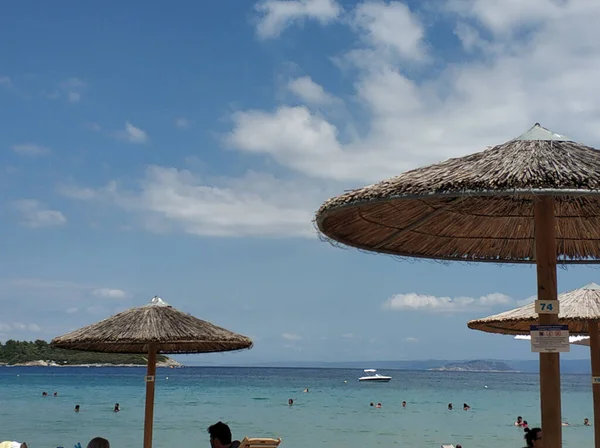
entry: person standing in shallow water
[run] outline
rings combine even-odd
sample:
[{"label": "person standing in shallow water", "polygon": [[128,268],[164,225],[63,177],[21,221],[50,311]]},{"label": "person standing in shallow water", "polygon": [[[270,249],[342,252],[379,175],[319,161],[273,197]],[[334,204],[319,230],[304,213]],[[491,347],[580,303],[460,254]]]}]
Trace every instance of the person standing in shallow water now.
[{"label": "person standing in shallow water", "polygon": [[80,405],[76,405],[74,411],[74,412],[78,413],[80,410]]},{"label": "person standing in shallow water", "polygon": [[120,411],[120,407],[119,403],[116,403],[114,407],[114,412],[118,412]]},{"label": "person standing in shallow water", "polygon": [[525,434],[524,438],[526,442],[526,448],[543,448],[542,439],[542,428],[525,428]]},{"label": "person standing in shallow water", "polygon": [[208,431],[210,436],[210,442],[211,448],[237,448],[241,445],[239,441],[232,441],[232,436],[231,431],[228,425],[220,421],[208,427]]},{"label": "person standing in shallow water", "polygon": [[91,439],[87,446],[87,448],[110,448],[110,445],[108,440],[101,437],[98,437]]}]

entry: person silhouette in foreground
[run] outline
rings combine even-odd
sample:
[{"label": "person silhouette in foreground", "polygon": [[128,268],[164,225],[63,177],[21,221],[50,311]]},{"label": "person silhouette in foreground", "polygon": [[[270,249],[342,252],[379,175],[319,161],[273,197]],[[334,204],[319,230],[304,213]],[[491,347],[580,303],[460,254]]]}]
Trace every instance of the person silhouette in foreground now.
[{"label": "person silhouette in foreground", "polygon": [[220,421],[208,427],[208,432],[210,436],[210,440],[211,448],[237,448],[240,446],[240,442],[236,440],[232,442],[232,436],[231,431],[228,425]]},{"label": "person silhouette in foreground", "polygon": [[110,448],[110,445],[108,440],[101,437],[98,437],[91,439],[87,446],[87,448]]},{"label": "person silhouette in foreground", "polygon": [[542,428],[525,428],[525,434],[524,438],[526,442],[526,448],[542,448]]}]

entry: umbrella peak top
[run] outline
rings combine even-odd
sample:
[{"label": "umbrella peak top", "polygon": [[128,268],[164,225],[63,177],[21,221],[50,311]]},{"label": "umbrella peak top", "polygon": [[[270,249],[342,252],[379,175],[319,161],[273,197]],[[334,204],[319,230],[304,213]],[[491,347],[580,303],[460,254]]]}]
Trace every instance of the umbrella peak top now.
[{"label": "umbrella peak top", "polygon": [[512,140],[515,141],[573,141],[565,136],[554,132],[548,129],[541,126],[540,123],[536,123],[530,129],[518,137]]},{"label": "umbrella peak top", "polygon": [[166,302],[161,298],[158,296],[154,296],[151,300],[146,306],[147,307],[153,307],[157,306],[160,307],[171,307],[171,305]]}]

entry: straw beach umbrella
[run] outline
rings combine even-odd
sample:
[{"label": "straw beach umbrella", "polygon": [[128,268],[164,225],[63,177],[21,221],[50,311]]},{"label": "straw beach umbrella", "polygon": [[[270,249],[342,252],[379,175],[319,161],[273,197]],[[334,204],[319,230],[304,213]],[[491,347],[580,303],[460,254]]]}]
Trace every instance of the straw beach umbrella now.
[{"label": "straw beach umbrella", "polygon": [[98,322],[53,339],[51,344],[56,347],[68,349],[111,353],[148,354],[146,385],[146,397],[144,431],[144,448],[152,448],[152,436],[156,363],[157,354],[182,354],[223,352],[252,348],[252,341],[248,338],[176,310],[157,296],[147,305],[130,309]]},{"label": "straw beach umbrella", "polygon": [[[535,124],[529,131],[519,137],[481,152],[410,171],[385,181],[346,193],[325,202],[316,214],[316,224],[322,235],[341,244],[365,250],[400,256],[456,261],[506,263],[531,263],[537,265],[538,300],[548,301],[557,299],[556,263],[600,263],[600,153],[594,149],[580,144]],[[559,448],[562,442],[559,353],[540,353],[540,379],[542,420],[546,448]],[[556,324],[556,314],[540,314],[538,320],[542,325]]]},{"label": "straw beach umbrella", "polygon": [[[570,332],[579,335],[589,334],[589,338],[573,336],[575,344],[591,346],[591,366],[593,378],[600,377],[600,334],[599,330],[600,314],[600,284],[590,283],[584,287],[563,293],[558,296],[560,305],[558,317],[559,323],[569,325]],[[480,319],[473,320],[468,323],[469,328],[492,333],[524,335],[529,334],[530,325],[536,323],[537,317],[535,310],[535,305],[532,303],[515,309]],[[594,426],[595,436],[595,446],[600,448],[600,390],[593,379]]]}]

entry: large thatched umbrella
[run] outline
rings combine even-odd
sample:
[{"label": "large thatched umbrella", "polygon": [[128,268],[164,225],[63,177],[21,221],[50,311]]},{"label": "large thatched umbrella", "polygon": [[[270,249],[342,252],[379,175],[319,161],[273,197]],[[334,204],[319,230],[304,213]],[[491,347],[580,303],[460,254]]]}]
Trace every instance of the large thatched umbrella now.
[{"label": "large thatched umbrella", "polygon": [[[323,235],[342,244],[365,250],[400,256],[475,262],[516,263],[533,263],[537,264],[538,296],[540,300],[555,300],[557,296],[556,263],[600,263],[600,154],[594,149],[574,142],[537,124],[520,137],[478,153],[407,172],[397,177],[344,194],[326,201],[317,213],[316,224]],[[540,374],[542,421],[547,448],[559,448],[562,443],[559,353],[540,353]],[[557,323],[557,315],[541,314],[538,321],[542,324]]]},{"label": "large thatched umbrella", "polygon": [[[582,341],[576,342],[582,345],[591,345],[591,366],[593,378],[600,377],[600,334],[599,330],[600,314],[600,284],[590,283],[584,287],[563,293],[558,296],[560,306],[558,317],[559,323],[569,325],[570,332],[580,335],[590,334],[587,344]],[[468,328],[494,333],[517,335],[524,335],[529,334],[531,325],[537,321],[534,302],[515,309],[480,319],[469,321]],[[595,446],[600,448],[600,389],[593,380],[594,425],[595,437]]]},{"label": "large thatched umbrella", "polygon": [[132,308],[96,323],[56,338],[50,343],[56,347],[77,350],[114,353],[148,354],[146,385],[146,400],[144,430],[144,448],[151,448],[153,420],[156,362],[157,354],[181,354],[223,352],[252,348],[252,342],[249,338],[232,332],[177,310],[158,297],[154,297],[150,303],[144,306]]}]

